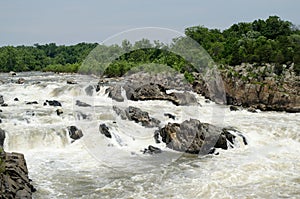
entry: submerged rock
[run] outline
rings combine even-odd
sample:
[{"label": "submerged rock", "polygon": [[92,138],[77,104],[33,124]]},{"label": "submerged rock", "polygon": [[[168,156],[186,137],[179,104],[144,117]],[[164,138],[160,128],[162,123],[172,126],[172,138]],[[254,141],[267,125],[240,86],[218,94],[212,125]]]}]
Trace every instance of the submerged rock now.
[{"label": "submerged rock", "polygon": [[79,138],[83,137],[83,135],[82,130],[79,129],[75,126],[70,126],[68,127],[67,127],[69,134],[70,138],[75,139],[73,140],[81,139]]},{"label": "submerged rock", "polygon": [[168,148],[178,151],[195,154],[206,154],[211,153],[213,148],[218,148],[227,149],[232,146],[233,146],[236,136],[232,134],[229,130],[225,128],[221,128],[207,123],[202,123],[195,119],[187,120],[180,124],[176,123],[168,123],[166,126],[159,130],[159,133],[162,138],[162,141],[166,144]]},{"label": "submerged rock", "polygon": [[38,104],[38,102],[36,101],[33,101],[29,102],[25,102],[26,105]]},{"label": "submerged rock", "polygon": [[100,123],[99,128],[100,133],[104,135],[109,138],[112,138],[110,131],[109,133],[109,129],[105,124],[101,124]]},{"label": "submerged rock", "polygon": [[86,107],[91,107],[91,105],[84,102],[82,102],[78,100],[76,100],[76,104],[77,106]]}]

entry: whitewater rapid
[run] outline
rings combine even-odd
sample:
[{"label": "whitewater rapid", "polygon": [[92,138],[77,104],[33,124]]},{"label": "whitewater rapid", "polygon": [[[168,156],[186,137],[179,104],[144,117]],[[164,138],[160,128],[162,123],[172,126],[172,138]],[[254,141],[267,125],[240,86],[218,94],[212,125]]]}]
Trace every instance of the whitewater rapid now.
[{"label": "whitewater rapid", "polygon": [[[176,106],[166,101],[135,101],[116,102],[111,100],[105,92],[107,86],[102,86],[99,92],[94,92],[90,97],[85,90],[90,85],[95,86],[100,80],[96,77],[72,74],[34,73],[21,73],[12,78],[9,74],[0,74],[0,78],[4,83],[0,85],[0,92],[8,106],[0,108],[2,121],[0,127],[5,130],[7,137],[4,144],[5,151],[14,151],[24,153],[29,171],[29,175],[37,191],[33,197],[38,199],[55,198],[300,198],[300,117],[300,113],[270,112],[251,113],[245,110],[237,111],[230,111],[228,106],[218,105],[212,102],[208,103],[203,97],[195,94],[200,105],[190,106]],[[198,119],[202,122],[235,127],[245,135],[249,143],[229,150],[218,150],[219,155],[210,155],[199,157],[171,151],[162,144],[155,144],[153,137],[154,128],[145,128],[140,125],[128,120],[122,120],[111,110],[114,105],[120,107],[136,106],[148,112],[150,116],[158,119],[164,124],[171,122],[180,122],[193,118]],[[69,138],[67,129],[69,125],[74,125],[82,129],[84,135],[81,139],[74,142]],[[56,107],[42,105],[47,100],[57,100],[62,103],[63,115],[57,116]],[[153,145],[162,149],[164,153],[151,155],[140,152],[149,145]],[[102,122],[106,124],[112,132],[112,139],[107,138],[99,133],[99,126]],[[76,99],[91,105],[91,107],[80,107],[75,105]],[[14,83],[19,77],[24,77],[26,84],[18,84]],[[170,113],[177,116],[175,120],[165,117],[163,113]],[[70,79],[75,80],[78,84],[70,85],[65,82]],[[36,100],[39,104],[25,104]]]}]

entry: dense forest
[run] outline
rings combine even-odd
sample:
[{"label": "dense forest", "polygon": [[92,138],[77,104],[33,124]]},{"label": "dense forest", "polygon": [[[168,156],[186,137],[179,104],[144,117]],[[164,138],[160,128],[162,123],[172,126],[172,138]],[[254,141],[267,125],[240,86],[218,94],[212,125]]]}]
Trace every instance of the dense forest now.
[{"label": "dense forest", "polygon": [[[187,78],[190,78],[189,73],[193,71],[192,64],[187,61],[182,57],[171,52],[175,45],[166,45],[157,41],[153,43],[146,39],[144,39],[133,44],[126,40],[120,46],[116,45],[108,46],[86,43],[80,43],[76,45],[66,46],[53,43],[43,45],[37,44],[33,46],[4,46],[0,48],[0,72],[19,71],[43,71],[66,72],[77,72],[79,68],[85,73],[92,72],[90,67],[80,67],[91,51],[96,47],[106,56],[114,54],[123,54],[119,57],[115,57],[113,62],[106,68],[105,73],[108,76],[121,76],[133,67],[147,63],[153,63],[167,65],[172,67],[178,71],[185,73]],[[294,63],[294,70],[299,76],[300,72],[300,29],[289,21],[285,21],[276,16],[271,16],[265,20],[261,19],[246,23],[242,22],[234,25],[222,31],[217,29],[211,29],[201,26],[190,27],[185,30],[186,35],[199,43],[208,53],[217,64],[236,66],[242,63],[255,63],[260,64],[267,63],[271,63],[275,65],[275,72],[280,75],[284,64],[288,67]],[[175,38],[174,43],[179,42]]]}]

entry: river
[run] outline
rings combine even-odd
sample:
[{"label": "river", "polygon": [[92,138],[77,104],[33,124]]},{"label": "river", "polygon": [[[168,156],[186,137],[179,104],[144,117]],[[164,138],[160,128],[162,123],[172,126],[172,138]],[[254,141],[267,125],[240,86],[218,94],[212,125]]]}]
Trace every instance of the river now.
[{"label": "river", "polygon": [[[300,198],[300,113],[270,112],[251,113],[245,110],[235,111],[230,111],[228,106],[218,105],[212,102],[207,103],[204,98],[195,94],[201,106],[176,106],[166,101],[137,101],[114,102],[105,93],[105,86],[90,96],[85,92],[88,86],[97,84],[99,78],[83,75],[71,74],[35,73],[21,73],[14,77],[7,74],[0,74],[0,79],[6,82],[0,86],[0,92],[8,106],[1,108],[2,127],[8,135],[4,145],[5,150],[24,153],[32,182],[37,190],[32,197],[37,199],[60,198],[178,198]],[[153,128],[145,128],[134,122],[120,119],[112,110],[113,104],[120,107],[135,106],[148,112],[151,116],[160,120],[164,124],[174,121],[164,116],[166,112],[176,115],[176,123],[192,118],[198,119],[202,122],[217,123],[226,126],[234,126],[245,135],[250,144],[246,145],[241,144],[233,149],[225,150],[218,150],[218,155],[197,156],[179,153],[166,148],[163,144],[155,144],[153,137]],[[74,125],[82,129],[84,136],[80,139],[73,142],[69,137],[67,129],[69,125]],[[100,123],[106,123],[113,133],[113,138],[109,139],[100,134],[98,129]],[[57,107],[43,105],[46,100],[57,100],[62,103],[63,115],[57,116],[56,111]],[[159,147],[164,151],[160,154],[149,155],[140,152],[149,145],[154,145]],[[76,106],[76,100],[88,103],[92,107],[82,107]],[[13,82],[23,76],[26,84],[17,84]],[[79,84],[66,84],[67,79],[75,79]],[[38,104],[25,104],[36,100]],[[16,97],[20,101],[13,101]]]}]

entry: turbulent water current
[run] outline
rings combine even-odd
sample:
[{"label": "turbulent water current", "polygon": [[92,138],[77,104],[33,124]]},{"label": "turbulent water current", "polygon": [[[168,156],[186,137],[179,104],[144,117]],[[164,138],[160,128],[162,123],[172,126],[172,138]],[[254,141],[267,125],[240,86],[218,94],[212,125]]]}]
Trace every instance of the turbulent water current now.
[{"label": "turbulent water current", "polygon": [[[14,77],[7,74],[0,74],[0,78],[3,82],[0,86],[0,92],[8,106],[0,107],[1,111],[0,115],[2,120],[0,127],[6,131],[5,150],[24,153],[32,182],[37,191],[32,196],[37,199],[61,198],[164,198],[300,198],[300,113],[270,112],[251,113],[245,110],[235,111],[230,111],[228,106],[218,105],[213,102],[207,103],[203,97],[195,94],[200,105],[190,106],[176,106],[167,101],[135,101],[115,102],[105,94],[106,86],[101,87],[99,92],[86,93],[87,86],[96,85],[99,79],[95,77],[79,75],[44,73],[21,73]],[[225,150],[218,150],[218,155],[195,156],[172,151],[163,144],[155,144],[153,137],[154,128],[145,128],[138,124],[127,120],[121,120],[112,109],[113,104],[125,108],[131,105],[148,112],[150,116],[159,119],[162,125],[172,122],[180,122],[193,118],[201,121],[224,126],[232,126],[243,132],[249,143],[246,147],[241,144],[233,149]],[[73,142],[69,136],[67,126],[75,125],[82,130],[84,136],[80,139]],[[63,114],[58,117],[56,110],[61,107],[44,106],[45,100],[56,100],[62,103]],[[150,155],[141,152],[150,145],[156,146],[162,149],[163,153]],[[102,123],[106,124],[112,132],[111,140],[99,133],[99,127]],[[80,107],[76,105],[76,99],[91,105],[90,107]],[[25,80],[25,84],[16,84],[15,81],[22,76]],[[169,113],[176,116],[176,120],[165,117],[163,113]],[[79,84],[66,84],[68,79],[73,79]],[[25,104],[34,101],[38,104]]]}]

